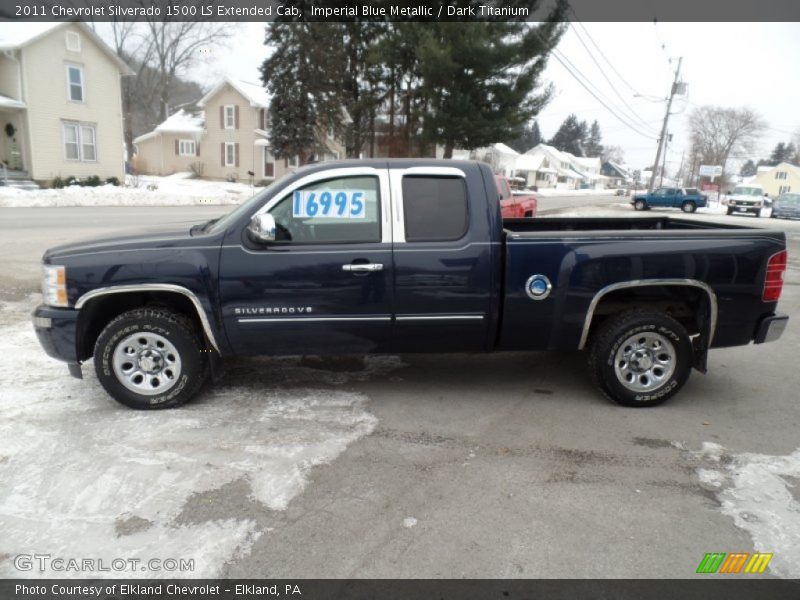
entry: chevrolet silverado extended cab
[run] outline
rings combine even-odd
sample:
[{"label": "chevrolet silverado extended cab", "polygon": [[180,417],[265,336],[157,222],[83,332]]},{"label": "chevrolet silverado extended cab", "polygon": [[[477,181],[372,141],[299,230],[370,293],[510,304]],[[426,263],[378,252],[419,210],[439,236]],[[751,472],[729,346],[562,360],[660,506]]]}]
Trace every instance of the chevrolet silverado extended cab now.
[{"label": "chevrolet silverado extended cab", "polygon": [[708,349],[770,341],[780,336],[789,318],[776,312],[786,260],[784,232],[673,219],[666,217],[502,220],[496,182],[489,166],[478,162],[389,159],[316,164],[300,168],[219,219],[180,230],[118,237],[57,247],[44,253],[43,302],[33,313],[35,331],[47,354],[67,362],[73,375],[81,376],[81,363],[93,357],[98,380],[115,399],[134,408],[173,407],[191,398],[227,356],[270,355],[588,350],[589,372],[603,394],[624,405],[647,406],[662,402],[680,390],[693,367],[705,372]]}]

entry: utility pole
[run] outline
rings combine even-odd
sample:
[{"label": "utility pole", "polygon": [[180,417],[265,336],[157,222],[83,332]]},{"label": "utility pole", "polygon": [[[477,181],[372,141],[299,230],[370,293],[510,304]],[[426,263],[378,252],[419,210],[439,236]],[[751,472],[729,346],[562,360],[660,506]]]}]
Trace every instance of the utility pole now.
[{"label": "utility pole", "polygon": [[657,153],[653,164],[653,168],[650,180],[648,191],[652,192],[655,185],[656,175],[661,157],[662,150],[666,139],[668,122],[671,107],[674,96],[678,93],[679,85],[678,81],[682,61],[682,57],[679,57],[677,66],[668,101],[657,149]]}]

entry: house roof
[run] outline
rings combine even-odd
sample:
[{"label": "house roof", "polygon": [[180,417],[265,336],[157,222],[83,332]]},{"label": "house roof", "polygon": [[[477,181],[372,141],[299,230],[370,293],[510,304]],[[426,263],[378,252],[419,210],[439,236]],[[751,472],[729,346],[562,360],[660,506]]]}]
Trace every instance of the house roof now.
[{"label": "house roof", "polygon": [[98,46],[119,69],[123,75],[131,75],[135,73],[90,26],[82,22],[70,22],[29,23],[5,23],[0,32],[0,50],[11,50],[21,48],[39,39],[71,24],[81,29],[83,34]]},{"label": "house roof", "polygon": [[506,154],[514,156],[520,155],[517,151],[503,143],[496,143],[492,145],[493,149],[502,154]]},{"label": "house roof", "polygon": [[544,155],[540,154],[536,155],[524,154],[517,157],[513,164],[514,170],[525,171],[536,171],[541,169],[541,166],[544,160]]},{"label": "house roof", "polygon": [[162,133],[184,133],[192,135],[198,135],[203,132],[205,119],[203,111],[195,112],[190,112],[183,109],[180,109],[160,124],[152,131],[142,135],[134,139],[134,143],[138,143],[154,137]]},{"label": "house roof", "polygon": [[259,84],[233,79],[228,76],[221,80],[205,95],[200,100],[197,105],[201,107],[205,107],[209,100],[227,85],[231,86],[246,99],[247,99],[251,106],[263,108],[268,108],[271,97],[263,87]]}]

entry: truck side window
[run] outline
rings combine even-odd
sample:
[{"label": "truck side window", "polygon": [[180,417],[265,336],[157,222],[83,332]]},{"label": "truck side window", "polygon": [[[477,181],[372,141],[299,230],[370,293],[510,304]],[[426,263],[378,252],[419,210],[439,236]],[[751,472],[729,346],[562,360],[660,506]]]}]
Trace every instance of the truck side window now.
[{"label": "truck side window", "polygon": [[403,202],[405,218],[405,237],[408,242],[427,241],[450,241],[460,239],[467,232],[468,218],[468,208],[465,181],[461,177],[407,176],[403,178]]},{"label": "truck side window", "polygon": [[276,221],[278,241],[296,243],[367,243],[381,241],[379,181],[377,177],[369,176],[335,178],[313,183],[299,189],[280,200],[270,211]]}]

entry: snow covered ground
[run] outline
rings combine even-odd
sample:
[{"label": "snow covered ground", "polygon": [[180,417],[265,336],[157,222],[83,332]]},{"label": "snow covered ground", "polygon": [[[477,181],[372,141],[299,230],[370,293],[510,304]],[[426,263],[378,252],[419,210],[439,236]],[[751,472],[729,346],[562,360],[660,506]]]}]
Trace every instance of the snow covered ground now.
[{"label": "snow covered ground", "polygon": [[247,199],[262,188],[251,186],[247,184],[204,180],[192,178],[190,173],[178,173],[165,177],[149,176],[127,177],[125,185],[116,186],[106,185],[95,187],[70,186],[60,189],[25,190],[8,187],[0,187],[0,207],[24,207],[101,206],[172,206],[210,204],[225,205],[238,204]]},{"label": "snow covered ground", "polygon": [[[242,479],[248,483],[253,499],[274,510],[283,510],[305,486],[310,469],[334,460],[349,444],[373,431],[378,420],[367,411],[368,397],[347,389],[347,383],[388,374],[403,363],[392,357],[367,359],[362,370],[324,370],[294,358],[257,360],[240,366],[221,383],[181,410],[141,412],[120,407],[107,396],[95,378],[91,363],[84,365],[84,381],[69,378],[64,365],[47,357],[40,348],[29,320],[30,309],[39,299],[32,296],[28,301],[0,305],[0,412],[0,532],[0,555],[45,553],[54,557],[103,559],[108,566],[113,558],[179,558],[195,560],[195,571],[166,574],[181,577],[215,577],[227,561],[247,553],[253,541],[270,532],[260,530],[253,520],[233,518],[194,522],[184,505],[194,496]],[[0,577],[38,576],[39,572],[17,572],[10,561],[1,561]],[[82,575],[164,577],[163,571],[111,573],[86,573]]]},{"label": "snow covered ground", "polygon": [[732,518],[735,525],[750,534],[757,551],[774,554],[769,566],[769,572],[783,578],[800,578],[800,448],[785,456],[775,456],[747,453],[734,455],[719,444],[706,442],[698,452],[692,453],[699,464],[697,470],[700,481],[717,494],[723,514]]}]

